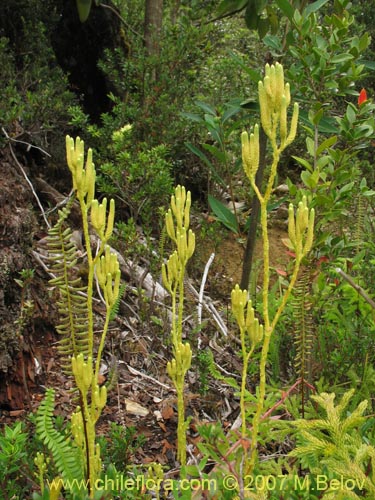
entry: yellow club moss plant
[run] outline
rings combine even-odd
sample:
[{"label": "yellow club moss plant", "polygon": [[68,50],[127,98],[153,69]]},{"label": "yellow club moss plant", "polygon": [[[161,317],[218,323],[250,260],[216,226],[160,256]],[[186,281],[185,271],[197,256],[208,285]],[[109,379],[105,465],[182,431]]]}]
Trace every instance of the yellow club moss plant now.
[{"label": "yellow club moss plant", "polygon": [[[301,261],[311,249],[313,241],[314,221],[314,210],[308,208],[306,197],[301,201],[295,213],[293,205],[289,205],[288,233],[291,247],[295,254],[295,263],[288,287],[284,294],[273,318],[270,317],[269,298],[270,269],[269,252],[269,241],[267,221],[267,208],[271,195],[281,154],[293,141],[296,135],[299,111],[298,104],[294,104],[289,127],[287,113],[291,101],[289,84],[284,82],[283,66],[277,62],[275,66],[266,65],[264,78],[258,85],[261,125],[269,139],[272,151],[272,160],[269,176],[263,194],[256,184],[255,178],[259,165],[259,125],[255,125],[252,133],[243,132],[241,138],[243,168],[260,203],[260,217],[263,246],[263,289],[262,293],[263,311],[263,323],[262,328],[255,317],[251,302],[247,300],[247,291],[240,290],[238,284],[232,293],[232,309],[240,329],[243,358],[243,365],[241,399],[242,435],[246,434],[246,416],[244,395],[248,362],[256,344],[263,340],[259,370],[260,375],[258,396],[256,410],[252,420],[250,455],[246,461],[246,474],[252,473],[256,461],[259,426],[264,404],[266,385],[266,367],[271,337],[297,279]],[[251,349],[248,350],[245,340],[245,332],[249,337]]]},{"label": "yellow club moss plant", "polygon": [[[96,441],[96,424],[106,403],[107,397],[107,388],[98,384],[100,364],[111,315],[117,305],[120,289],[120,271],[117,255],[111,252],[108,242],[113,230],[115,209],[114,200],[110,201],[108,210],[106,197],[101,203],[95,198],[95,187],[96,173],[90,148],[85,162],[84,142],[78,138],[74,141],[69,135],[66,139],[67,162],[72,176],[74,194],[79,201],[82,218],[84,245],[87,257],[87,285],[84,290],[88,296],[85,302],[74,302],[76,294],[82,290],[78,285],[78,281],[69,279],[70,268],[76,263],[69,243],[70,229],[64,231],[60,228],[68,213],[67,209],[61,211],[57,227],[49,235],[50,240],[49,247],[55,250],[53,264],[58,266],[59,276],[50,281],[60,290],[64,316],[58,328],[59,333],[70,334],[73,339],[64,339],[64,351],[70,355],[71,369],[79,396],[79,404],[71,418],[71,433],[74,446],[54,429],[52,421],[54,398],[54,390],[47,390],[45,399],[40,406],[37,417],[37,430],[52,453],[62,479],[80,479],[80,467],[89,491],[89,498],[94,498],[98,479],[102,470],[99,445]],[[100,287],[106,310],[106,314],[97,352],[95,357],[94,333],[93,294],[95,278]],[[43,454],[38,454],[35,462],[39,471],[39,479],[42,484],[45,467]],[[80,335],[85,337],[84,342],[77,341],[74,335],[77,325],[78,316]],[[92,236],[96,233],[98,243],[96,251],[92,251]],[[58,477],[55,484],[61,484]],[[60,250],[55,251],[61,242]]]},{"label": "yellow club moss plant", "polygon": [[165,223],[168,236],[174,244],[175,249],[166,263],[162,267],[162,276],[164,285],[171,295],[172,305],[172,316],[171,335],[174,358],[167,365],[167,371],[175,386],[177,394],[178,419],[177,436],[178,445],[177,456],[182,466],[186,465],[186,434],[187,424],[185,420],[184,397],[184,382],[186,374],[191,365],[192,353],[189,343],[182,342],[182,333],[184,302],[184,279],[187,263],[193,254],[195,247],[195,235],[189,227],[190,219],[191,194],[183,187],[177,186],[171,198],[171,205],[165,217]]},{"label": "yellow club moss plant", "polygon": [[[92,158],[92,150],[88,149],[86,164],[84,160],[84,143],[78,137],[75,141],[68,136],[66,140],[67,162],[72,175],[73,187],[80,206],[82,217],[83,234],[88,264],[87,303],[88,325],[87,331],[88,339],[88,355],[85,361],[83,353],[72,357],[72,369],[76,384],[79,390],[81,405],[72,416],[72,433],[78,445],[85,451],[87,475],[89,482],[89,488],[90,498],[94,498],[95,484],[101,470],[100,449],[96,441],[95,426],[106,403],[107,391],[105,386],[99,387],[98,381],[101,358],[112,311],[116,306],[120,288],[120,271],[117,255],[112,252],[107,244],[112,234],[114,224],[115,206],[114,200],[110,200],[108,212],[106,198],[100,203],[95,197],[95,185],[96,173]],[[93,289],[95,276],[102,291],[106,309],[106,314],[95,363],[94,356]],[[89,228],[89,219],[92,228],[97,234],[99,243],[96,253],[92,252]]]}]

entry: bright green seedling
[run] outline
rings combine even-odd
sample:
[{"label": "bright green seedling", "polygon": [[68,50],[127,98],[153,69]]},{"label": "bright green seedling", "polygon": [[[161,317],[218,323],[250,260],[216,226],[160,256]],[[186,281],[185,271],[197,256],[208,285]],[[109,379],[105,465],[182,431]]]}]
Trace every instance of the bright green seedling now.
[{"label": "bright green seedling", "polygon": [[172,320],[171,335],[174,354],[175,358],[167,364],[167,371],[175,386],[177,394],[178,422],[177,434],[178,442],[178,455],[181,465],[186,465],[186,434],[187,424],[185,420],[184,399],[184,382],[186,374],[191,365],[192,353],[189,343],[182,343],[182,333],[184,298],[184,279],[187,263],[193,254],[195,247],[195,235],[189,227],[190,219],[191,193],[185,191],[185,187],[177,186],[171,198],[171,206],[165,217],[166,228],[168,236],[174,243],[176,248],[162,268],[163,283],[171,295],[172,301]]},{"label": "bright green seedling", "polygon": [[[266,367],[271,337],[297,279],[300,263],[312,248],[314,225],[314,210],[308,208],[306,197],[301,201],[295,214],[293,206],[289,206],[289,219],[288,232],[291,248],[295,254],[295,266],[287,289],[273,318],[270,318],[269,297],[270,270],[268,229],[267,222],[267,208],[271,195],[281,154],[293,141],[296,135],[299,109],[298,104],[294,104],[289,128],[288,125],[287,111],[291,101],[289,84],[284,82],[283,67],[278,63],[274,66],[266,65],[264,80],[258,83],[261,123],[265,133],[269,139],[272,150],[272,161],[269,177],[263,194],[256,184],[255,178],[259,165],[259,126],[255,125],[250,137],[247,132],[242,132],[242,157],[244,170],[259,200],[261,209],[261,223],[263,246],[263,290],[262,294],[263,310],[263,323],[262,328],[255,317],[251,303],[247,299],[247,291],[240,290],[238,284],[232,293],[232,309],[240,329],[241,341],[244,367],[242,377],[241,400],[242,435],[246,430],[245,398],[244,400],[247,365],[257,342],[263,341],[259,370],[260,376],[258,401],[252,424],[250,455],[246,461],[246,474],[252,473],[255,465],[260,421],[264,406],[266,383]],[[250,342],[250,349],[248,349],[245,336],[246,332]]]},{"label": "bright green seedling", "polygon": [[[92,158],[92,152],[89,148],[85,162],[84,143],[78,137],[75,141],[68,136],[66,140],[67,162],[72,175],[74,193],[79,202],[82,216],[83,236],[87,259],[87,286],[83,287],[78,279],[73,278],[71,270],[75,265],[77,257],[70,228],[64,229],[64,224],[69,212],[69,206],[60,212],[57,224],[49,232],[50,266],[56,277],[51,282],[60,292],[58,307],[61,318],[57,330],[61,335],[60,350],[65,359],[64,369],[73,376],[79,395],[79,404],[71,418],[71,439],[68,443],[53,426],[54,391],[48,390],[46,399],[39,408],[37,416],[37,429],[38,433],[51,452],[62,479],[86,479],[90,498],[94,498],[97,480],[101,472],[100,446],[96,441],[96,424],[106,403],[107,397],[107,388],[98,384],[100,363],[110,319],[117,306],[120,292],[120,271],[117,255],[110,250],[108,243],[113,231],[115,209],[114,200],[110,201],[108,211],[106,198],[100,203],[95,197],[95,187],[96,173]],[[94,331],[93,292],[95,278],[100,288],[106,310],[105,319],[96,355],[94,349]],[[42,478],[44,470],[39,456],[37,463]],[[97,238],[97,251],[92,251],[92,238]]]}]

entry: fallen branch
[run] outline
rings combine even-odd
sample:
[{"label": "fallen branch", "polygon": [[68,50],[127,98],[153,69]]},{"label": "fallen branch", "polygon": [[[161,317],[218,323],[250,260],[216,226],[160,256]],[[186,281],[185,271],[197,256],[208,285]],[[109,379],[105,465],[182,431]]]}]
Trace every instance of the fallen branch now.
[{"label": "fallen branch", "polygon": [[[28,177],[24,169],[18,160],[14,151],[12,145],[10,141],[12,140],[8,135],[3,127],[2,126],[2,131],[6,136],[9,141],[8,143],[11,154],[16,164],[20,170],[26,181],[28,183],[35,198],[39,207],[44,220],[47,227],[50,228],[51,226],[49,222],[46,217],[44,209],[41,203],[32,183]],[[24,142],[22,141],[15,141],[18,142]]]},{"label": "fallen branch", "polygon": [[336,272],[342,276],[358,293],[358,294],[362,296],[367,303],[374,309],[375,309],[375,303],[364,290],[361,286],[355,283],[353,279],[340,268],[335,268]]}]

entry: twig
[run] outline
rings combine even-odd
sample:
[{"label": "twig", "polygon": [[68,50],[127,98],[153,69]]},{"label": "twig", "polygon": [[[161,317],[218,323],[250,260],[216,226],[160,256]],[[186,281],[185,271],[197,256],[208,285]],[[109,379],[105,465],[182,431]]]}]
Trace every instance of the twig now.
[{"label": "twig", "polygon": [[[228,336],[228,333],[227,328],[221,317],[210,299],[206,297],[202,302],[203,306],[210,312],[218,327],[223,334],[224,336]],[[187,279],[186,284],[189,289],[194,296],[199,299],[199,295],[197,291],[191,283],[189,279],[188,281]]]},{"label": "twig", "polygon": [[[34,250],[32,250],[32,254],[35,259],[41,266],[44,270],[51,278],[52,279],[56,279],[56,275],[50,271],[50,270],[46,264],[44,263],[42,255]],[[87,298],[87,294],[85,292],[81,291],[77,291],[76,293],[86,298]],[[97,303],[101,303],[101,300],[97,299],[94,296],[93,301]],[[46,259],[48,259],[48,257],[43,257]]]},{"label": "twig", "polygon": [[114,8],[110,5],[100,3],[100,7],[107,8],[117,16],[127,29],[128,29],[135,35],[139,37],[144,41],[144,36],[140,33],[138,32],[127,23],[115,8]]},{"label": "twig", "polygon": [[[24,169],[18,160],[15,154],[12,146],[10,142],[9,143],[9,148],[12,156],[17,165],[21,171],[25,179],[29,185],[41,211],[42,215],[47,227],[50,229],[51,226],[49,222],[46,217],[45,212],[37,194],[35,191],[32,183],[28,177]],[[2,129],[5,134],[6,134],[7,138],[11,139],[6,133],[3,127]]]},{"label": "twig", "polygon": [[363,289],[360,285],[356,284],[353,279],[340,268],[335,268],[336,272],[342,276],[357,292],[358,294],[362,296],[369,305],[374,309],[375,309],[375,303]]},{"label": "twig", "polygon": [[209,259],[206,264],[203,275],[199,293],[198,308],[198,324],[201,325],[202,321],[202,311],[203,299],[204,289],[208,274],[209,269],[214,259],[216,253],[212,253]]},{"label": "twig", "polygon": [[51,155],[47,152],[41,148],[25,141],[24,141],[10,137],[4,128],[2,126],[2,131],[8,140],[11,141],[27,145],[27,152],[32,148],[40,150],[40,151],[46,155],[46,156],[51,157]]},{"label": "twig", "polygon": [[175,391],[175,389],[159,381],[154,377],[149,376],[142,372],[137,370],[129,365],[127,365],[128,370],[134,375],[141,376],[141,377],[151,381],[156,384],[170,391],[176,392]]}]

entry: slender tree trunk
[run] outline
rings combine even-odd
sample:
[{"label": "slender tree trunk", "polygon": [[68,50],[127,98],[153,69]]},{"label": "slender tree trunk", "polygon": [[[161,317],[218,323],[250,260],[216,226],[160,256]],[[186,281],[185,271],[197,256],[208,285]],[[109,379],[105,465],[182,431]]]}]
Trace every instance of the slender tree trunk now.
[{"label": "slender tree trunk", "polygon": [[[144,35],[146,52],[148,56],[154,56],[156,59],[160,54],[160,42],[162,29],[163,13],[163,0],[145,0],[145,7],[144,30]],[[154,73],[152,76],[152,80],[156,81],[157,73],[157,65],[155,65]]]},{"label": "slender tree trunk", "polygon": [[[252,201],[250,223],[244,255],[242,272],[241,283],[241,289],[246,290],[248,289],[249,285],[252,267],[254,251],[255,247],[260,208],[260,204],[255,192]],[[259,167],[257,172],[255,181],[257,186],[261,189],[266,162],[266,153],[267,137],[261,127],[260,130],[260,158]]]}]

